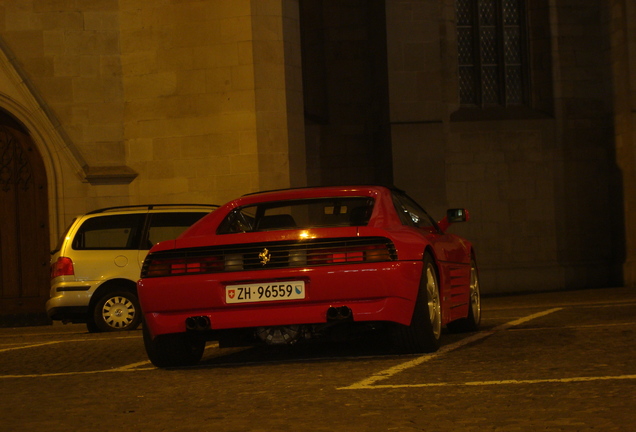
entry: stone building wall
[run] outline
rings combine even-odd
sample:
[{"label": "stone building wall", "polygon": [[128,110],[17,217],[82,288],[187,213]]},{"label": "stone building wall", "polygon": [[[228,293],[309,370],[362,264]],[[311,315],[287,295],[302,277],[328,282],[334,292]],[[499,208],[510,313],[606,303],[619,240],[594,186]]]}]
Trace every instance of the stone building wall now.
[{"label": "stone building wall", "polygon": [[621,191],[623,198],[623,222],[617,225],[624,229],[624,239],[625,237],[623,276],[625,285],[636,287],[636,219],[634,215],[636,211],[636,6],[628,0],[616,0],[609,3],[609,23],[611,35],[611,65],[613,76],[614,125],[616,154],[616,162],[620,169]]},{"label": "stone building wall", "polygon": [[528,109],[496,114],[466,110],[459,102],[455,0],[201,0],[0,0],[0,108],[25,126],[41,154],[47,174],[52,242],[74,214],[105,206],[151,202],[221,202],[254,190],[313,184],[368,182],[392,183],[408,191],[439,218],[447,207],[468,207],[474,220],[452,228],[476,243],[484,292],[555,289],[636,283],[636,225],[631,216],[636,197],[634,111],[635,11],[629,0],[528,0],[529,51],[532,92]]},{"label": "stone building wall", "polygon": [[440,217],[446,207],[467,207],[473,215],[472,222],[452,229],[474,241],[481,270],[483,289],[488,292],[539,290],[621,284],[620,262],[623,251],[621,206],[622,200],[614,151],[608,21],[608,10],[601,1],[540,1],[529,3],[529,59],[533,86],[530,107],[506,111],[471,110],[459,105],[455,1],[388,1],[387,5],[391,122],[395,184],[409,190]]},{"label": "stone building wall", "polygon": [[[0,40],[6,59],[4,67],[13,78],[1,77],[7,83],[0,90],[7,98],[0,107],[26,124],[39,115],[39,121],[27,126],[48,162],[51,185],[51,212],[57,218],[51,231],[52,241],[74,215],[101,207],[126,204],[195,202],[222,203],[246,192],[306,184],[298,6],[295,0],[178,1],[130,0],[49,1],[45,0],[1,0],[0,5]],[[24,98],[9,96],[13,93],[25,95],[37,108],[25,108]],[[24,119],[16,112],[25,111]]]}]

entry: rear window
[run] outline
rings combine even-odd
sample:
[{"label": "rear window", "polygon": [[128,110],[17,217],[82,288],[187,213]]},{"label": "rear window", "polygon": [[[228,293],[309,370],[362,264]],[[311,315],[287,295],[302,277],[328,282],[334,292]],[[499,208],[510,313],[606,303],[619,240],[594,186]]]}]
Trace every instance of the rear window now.
[{"label": "rear window", "polygon": [[270,202],[247,206],[236,209],[230,213],[219,227],[216,234],[227,234],[245,232],[266,231],[286,229],[305,229],[317,227],[332,227],[359,226],[368,224],[374,202],[373,198],[365,197],[334,197],[328,198]]},{"label": "rear window", "polygon": [[86,220],[79,229],[73,240],[73,249],[78,250],[111,249],[137,249],[139,246],[140,237],[145,215],[141,214],[131,214],[127,215],[115,215],[94,217]]},{"label": "rear window", "polygon": [[155,244],[162,241],[169,240],[177,238],[180,234],[208,213],[201,212],[185,212],[183,213],[171,212],[169,213],[154,213],[150,215],[150,220],[148,230],[148,237],[145,243],[145,249],[149,249]]}]

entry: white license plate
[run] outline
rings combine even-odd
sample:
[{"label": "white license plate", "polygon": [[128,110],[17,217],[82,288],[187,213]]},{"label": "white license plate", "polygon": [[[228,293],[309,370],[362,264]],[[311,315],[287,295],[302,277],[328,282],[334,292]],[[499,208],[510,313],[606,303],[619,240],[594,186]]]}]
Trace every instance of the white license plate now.
[{"label": "white license plate", "polygon": [[225,291],[226,303],[237,303],[260,302],[300,299],[305,299],[305,281],[286,281],[284,282],[262,283],[251,284],[233,285],[226,286]]}]

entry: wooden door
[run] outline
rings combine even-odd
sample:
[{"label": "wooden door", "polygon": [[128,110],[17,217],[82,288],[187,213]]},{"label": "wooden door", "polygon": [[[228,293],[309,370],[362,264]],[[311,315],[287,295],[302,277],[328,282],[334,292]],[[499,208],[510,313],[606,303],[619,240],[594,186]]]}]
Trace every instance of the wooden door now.
[{"label": "wooden door", "polygon": [[50,243],[49,239],[47,185],[45,169],[42,159],[35,145],[29,136],[13,127],[0,124],[0,323],[12,319],[18,326],[23,320],[43,319],[45,311],[44,306],[48,297],[49,285],[48,275]]}]

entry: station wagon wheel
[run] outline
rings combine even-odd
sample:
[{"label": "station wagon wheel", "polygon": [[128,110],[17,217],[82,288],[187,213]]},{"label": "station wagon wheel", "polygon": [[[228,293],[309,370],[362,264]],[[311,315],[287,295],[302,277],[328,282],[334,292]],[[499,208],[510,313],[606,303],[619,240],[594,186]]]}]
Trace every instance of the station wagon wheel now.
[{"label": "station wagon wheel", "polygon": [[136,296],[132,293],[128,291],[115,291],[107,293],[97,301],[93,313],[93,317],[96,327],[102,331],[115,331],[132,330],[138,327],[140,320],[140,307]]},{"label": "station wagon wheel", "polygon": [[86,326],[89,333],[93,333],[100,332],[100,328],[96,325],[93,314],[87,318]]},{"label": "station wagon wheel", "polygon": [[466,332],[477,331],[479,328],[481,320],[481,300],[478,270],[475,260],[471,259],[469,295],[469,302],[468,315],[464,318],[448,323],[447,326],[448,330],[455,332]]},{"label": "station wagon wheel", "polygon": [[424,259],[424,268],[413,314],[409,326],[397,325],[394,330],[394,341],[398,351],[411,353],[434,352],[439,348],[442,328],[441,301],[439,291],[437,268],[431,256],[427,252]]},{"label": "station wagon wheel", "polygon": [[165,334],[152,338],[145,322],[143,328],[143,336],[144,344],[148,357],[152,364],[158,367],[174,367],[194,365],[200,361],[203,355],[206,343],[205,339],[187,333]]}]

